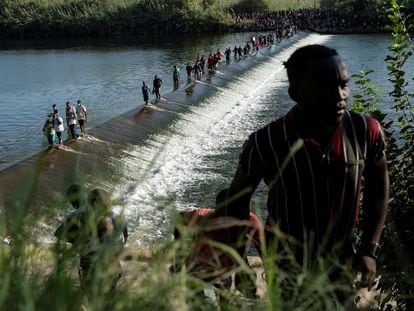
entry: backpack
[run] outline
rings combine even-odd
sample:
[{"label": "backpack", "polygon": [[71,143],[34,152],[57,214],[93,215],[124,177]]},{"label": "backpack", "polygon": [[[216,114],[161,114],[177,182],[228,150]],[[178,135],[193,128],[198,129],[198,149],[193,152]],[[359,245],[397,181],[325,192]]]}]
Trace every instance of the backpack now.
[{"label": "backpack", "polygon": [[154,84],[156,87],[160,87],[162,83],[162,80],[158,78],[154,80]]}]

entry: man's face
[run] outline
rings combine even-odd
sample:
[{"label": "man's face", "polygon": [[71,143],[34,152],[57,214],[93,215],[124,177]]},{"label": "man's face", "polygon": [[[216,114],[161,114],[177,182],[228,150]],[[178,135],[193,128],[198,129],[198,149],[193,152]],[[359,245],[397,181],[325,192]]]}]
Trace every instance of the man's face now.
[{"label": "man's face", "polygon": [[338,124],[343,118],[349,97],[348,76],[345,66],[338,56],[328,58],[316,59],[308,64],[308,69],[299,80],[298,84],[294,91],[297,96],[297,101],[299,105],[302,116],[306,121],[317,126],[330,126]]}]

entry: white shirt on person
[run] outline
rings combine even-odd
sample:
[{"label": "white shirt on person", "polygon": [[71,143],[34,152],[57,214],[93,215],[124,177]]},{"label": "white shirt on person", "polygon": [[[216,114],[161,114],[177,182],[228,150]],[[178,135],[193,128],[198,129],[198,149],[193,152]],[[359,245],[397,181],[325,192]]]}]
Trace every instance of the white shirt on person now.
[{"label": "white shirt on person", "polygon": [[64,130],[63,118],[59,116],[57,116],[54,121],[54,126],[56,130],[56,132],[63,132]]},{"label": "white shirt on person", "polygon": [[70,108],[66,110],[66,117],[68,125],[72,125],[77,124],[77,122],[75,110],[73,107],[70,107]]},{"label": "white shirt on person", "polygon": [[87,111],[85,106],[83,105],[78,105],[76,108],[77,119],[80,120],[85,120],[86,118],[86,113]]}]

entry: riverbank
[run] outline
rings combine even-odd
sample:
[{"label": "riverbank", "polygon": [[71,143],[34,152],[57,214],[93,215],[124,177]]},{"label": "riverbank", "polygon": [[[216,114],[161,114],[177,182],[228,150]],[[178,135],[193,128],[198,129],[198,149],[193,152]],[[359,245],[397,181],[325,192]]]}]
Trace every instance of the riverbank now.
[{"label": "riverbank", "polygon": [[59,38],[130,37],[151,36],[157,34],[211,33],[249,31],[260,32],[278,32],[289,31],[290,27],[317,32],[341,34],[358,33],[384,33],[387,22],[386,14],[381,12],[375,15],[364,12],[348,13],[342,10],[322,8],[308,8],[285,4],[279,11],[267,11],[259,8],[253,13],[236,13],[230,3],[213,5],[199,2],[179,2],[146,0],[142,1],[123,0],[119,1],[79,1],[57,2],[51,0],[43,2],[37,1],[13,3],[9,2],[0,3],[0,39]]},{"label": "riverbank", "polygon": [[0,38],[16,39],[31,38],[96,37],[108,37],[150,35],[156,33],[201,33],[225,31],[229,30],[234,23],[230,14],[217,6],[189,5],[181,5],[173,4],[168,1],[140,1],[122,0],[120,1],[72,1],[58,2],[54,1],[36,2],[38,1],[16,3],[12,1],[0,3]]}]

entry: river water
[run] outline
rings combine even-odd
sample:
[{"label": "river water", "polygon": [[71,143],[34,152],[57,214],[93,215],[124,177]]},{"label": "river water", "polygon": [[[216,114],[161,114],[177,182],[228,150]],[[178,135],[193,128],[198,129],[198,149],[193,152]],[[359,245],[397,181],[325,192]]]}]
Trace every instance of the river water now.
[{"label": "river water", "polygon": [[[235,170],[241,146],[248,134],[285,113],[293,104],[287,94],[287,78],[282,64],[296,48],[308,44],[325,44],[337,49],[347,65],[350,74],[363,70],[374,69],[373,82],[387,93],[391,90],[386,75],[386,65],[383,61],[387,52],[387,37],[379,35],[325,35],[302,33],[246,60],[221,65],[215,76],[219,82],[203,80],[198,85],[208,84],[212,90],[194,102],[185,110],[176,114],[171,122],[162,124],[145,139],[123,145],[120,157],[105,160],[119,167],[117,178],[105,181],[117,202],[117,208],[122,209],[128,220],[133,236],[132,243],[143,246],[171,237],[171,211],[194,207],[213,206],[216,192],[228,185]],[[161,92],[168,98],[172,88],[172,68],[175,63],[181,68],[181,85],[187,83],[184,67],[189,60],[193,64],[197,53],[203,54],[235,45],[243,45],[248,38],[257,34],[242,33],[196,37],[156,38],[149,41],[109,42],[31,42],[20,45],[2,43],[0,53],[0,133],[0,169],[7,167],[45,148],[47,143],[41,131],[46,115],[51,109],[51,104],[56,103],[60,112],[64,112],[64,102],[82,99],[88,108],[89,120],[88,127],[93,128],[113,118],[142,105],[140,86],[143,80],[151,81],[155,74],[160,75],[164,82]],[[263,204],[263,189],[259,189],[255,200],[260,208]],[[383,109],[390,111],[392,103],[388,96],[384,95]],[[178,96],[185,91],[181,88],[175,91]],[[66,211],[56,211],[56,218],[61,214]],[[179,102],[186,105],[185,99]],[[355,88],[351,80],[351,89]]]}]

